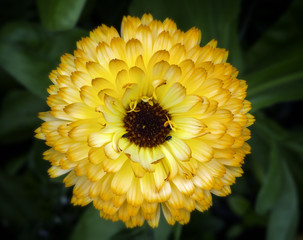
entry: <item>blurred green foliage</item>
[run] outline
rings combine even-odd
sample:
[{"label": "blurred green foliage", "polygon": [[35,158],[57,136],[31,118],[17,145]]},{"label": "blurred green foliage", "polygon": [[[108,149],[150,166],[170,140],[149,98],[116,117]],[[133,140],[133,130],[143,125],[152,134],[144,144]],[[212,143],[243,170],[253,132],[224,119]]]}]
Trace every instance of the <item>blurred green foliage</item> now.
[{"label": "blurred green foliage", "polygon": [[[2,154],[0,176],[0,208],[1,234],[12,239],[69,239],[73,240],[116,239],[175,239],[257,239],[279,240],[302,239],[303,235],[302,205],[303,201],[303,132],[302,124],[303,74],[303,1],[299,0],[288,1],[236,0],[227,1],[215,0],[152,0],[116,0],[112,1],[82,0],[2,0],[0,12],[0,108],[0,138]],[[229,61],[240,70],[240,77],[248,81],[248,98],[253,104],[252,111],[258,121],[251,127],[252,133],[252,154],[247,157],[244,167],[245,174],[232,188],[233,194],[225,198],[214,197],[214,205],[209,211],[202,213],[194,212],[188,225],[168,226],[162,215],[158,229],[153,229],[145,225],[141,228],[126,229],[121,222],[113,223],[100,218],[97,211],[91,207],[83,208],[70,206],[71,191],[63,186],[60,179],[50,179],[47,175],[48,163],[42,160],[42,153],[46,148],[43,142],[34,140],[33,132],[40,124],[36,113],[46,110],[46,89],[50,82],[47,77],[50,71],[58,65],[60,57],[64,52],[73,52],[77,40],[102,23],[120,28],[121,16],[129,14],[140,16],[145,12],[151,12],[155,18],[163,20],[167,17],[172,18],[183,31],[195,25],[202,30],[202,45],[213,38],[217,39],[220,46],[230,51]]]}]

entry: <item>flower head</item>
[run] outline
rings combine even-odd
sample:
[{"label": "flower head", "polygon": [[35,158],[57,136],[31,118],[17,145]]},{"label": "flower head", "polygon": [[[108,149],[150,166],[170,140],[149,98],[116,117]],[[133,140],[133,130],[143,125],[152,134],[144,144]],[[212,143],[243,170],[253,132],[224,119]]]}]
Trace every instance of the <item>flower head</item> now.
[{"label": "flower head", "polygon": [[172,20],[168,19],[162,22],[153,19],[152,15],[146,14],[141,19],[133,17],[123,17],[121,35],[114,28],[103,25],[92,31],[89,36],[78,42],[74,55],[66,54],[61,57],[61,65],[49,75],[53,84],[48,88],[49,96],[47,100],[50,110],[39,115],[45,122],[36,131],[36,137],[45,140],[50,149],[44,153],[44,157],[53,166],[48,170],[51,177],[67,174],[64,180],[66,186],[74,186],[73,191],[72,204],[85,206],[91,202],[99,210],[102,217],[115,221],[122,220],[129,227],[141,226],[145,220],[154,228],[158,225],[161,208],[168,223],[187,223],[193,210],[205,211],[212,205],[212,195],[225,196],[231,192],[230,187],[242,173],[241,165],[246,154],[250,153],[250,147],[245,141],[250,138],[250,131],[246,128],[253,123],[253,117],[248,112],[252,105],[245,99],[247,86],[244,80],[237,79],[238,72],[233,66],[226,62],[228,53],[225,49],[216,48],[217,41],[212,40],[205,47],[200,47],[201,32],[194,27],[186,32],[180,31]]}]

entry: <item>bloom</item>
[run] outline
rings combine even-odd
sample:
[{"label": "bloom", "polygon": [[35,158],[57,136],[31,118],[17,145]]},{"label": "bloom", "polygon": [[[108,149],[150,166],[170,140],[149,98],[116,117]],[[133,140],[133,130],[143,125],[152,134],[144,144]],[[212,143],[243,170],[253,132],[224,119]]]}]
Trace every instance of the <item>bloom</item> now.
[{"label": "bloom", "polygon": [[251,107],[250,101],[245,100],[247,86],[244,80],[237,79],[238,71],[226,61],[228,53],[225,49],[216,48],[217,41],[212,40],[205,47],[200,47],[201,32],[194,27],[186,32],[180,31],[172,20],[168,19],[162,22],[156,20],[149,14],[145,14],[141,19],[129,16],[123,18],[120,35],[114,28],[103,25],[92,31],[89,36],[78,42],[74,55],[66,54],[61,57],[61,65],[49,75],[53,84],[48,88],[49,96],[47,100],[50,110],[39,115],[44,122],[36,131],[36,137],[45,140],[50,149],[44,153],[44,159],[49,160],[52,166],[49,170],[51,178],[66,174],[64,181],[67,186],[74,186],[72,201],[74,205],[88,205],[91,201],[103,217],[114,221],[121,220],[129,227],[141,226],[145,220],[154,228],[158,225],[161,208],[168,223],[187,223],[193,210],[205,211],[212,205],[212,195],[225,196],[231,192],[230,187],[242,173],[241,165],[246,154],[250,153],[250,147],[245,141],[250,138],[250,131],[246,128],[253,123],[253,116],[248,113]]}]

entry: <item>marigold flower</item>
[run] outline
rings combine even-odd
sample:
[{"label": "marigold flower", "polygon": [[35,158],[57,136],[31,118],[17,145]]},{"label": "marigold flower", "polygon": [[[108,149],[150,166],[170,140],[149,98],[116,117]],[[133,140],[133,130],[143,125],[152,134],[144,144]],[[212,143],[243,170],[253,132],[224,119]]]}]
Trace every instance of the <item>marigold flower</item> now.
[{"label": "marigold flower", "polygon": [[247,128],[255,120],[248,112],[251,108],[250,102],[245,100],[247,86],[245,80],[237,80],[238,70],[226,62],[228,53],[225,49],[216,48],[217,42],[213,39],[205,47],[200,47],[201,33],[196,27],[184,32],[180,31],[172,20],[167,19],[163,22],[156,20],[149,14],[145,14],[141,19],[129,16],[123,18],[120,36],[115,28],[103,25],[92,31],[89,36],[78,42],[74,55],[64,54],[58,68],[50,73],[50,78],[53,83],[48,89],[49,96],[47,102],[51,111],[40,113],[39,117],[45,121],[36,131],[36,137],[45,140],[50,149],[44,153],[44,159],[48,160],[52,166],[49,170],[50,177],[56,177],[68,173],[64,180],[66,186],[74,186],[73,191],[72,204],[84,206],[91,202],[99,210],[102,217],[113,221],[121,220],[129,227],[141,226],[146,219],[150,226],[156,227],[159,221],[161,208],[168,223],[173,225],[176,221],[182,224],[189,222],[190,214],[193,210],[205,211],[212,205],[212,195],[225,196],[231,193],[230,187],[243,172],[241,168],[245,155],[250,152],[250,147],[245,141],[250,138],[250,132]]}]

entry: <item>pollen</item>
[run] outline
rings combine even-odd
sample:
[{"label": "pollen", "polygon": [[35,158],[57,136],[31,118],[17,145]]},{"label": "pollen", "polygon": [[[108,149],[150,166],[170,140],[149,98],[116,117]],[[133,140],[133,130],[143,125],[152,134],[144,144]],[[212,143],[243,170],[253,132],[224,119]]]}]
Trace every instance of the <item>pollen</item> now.
[{"label": "pollen", "polygon": [[161,107],[158,103],[151,104],[148,102],[141,101],[140,103],[136,105],[136,111],[128,111],[124,119],[125,128],[127,131],[126,135],[129,139],[129,141],[141,147],[147,147],[151,148],[159,145],[165,142],[171,129],[166,124],[168,116],[168,112]]}]

